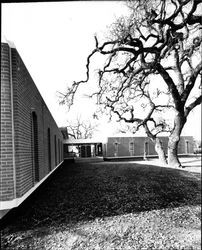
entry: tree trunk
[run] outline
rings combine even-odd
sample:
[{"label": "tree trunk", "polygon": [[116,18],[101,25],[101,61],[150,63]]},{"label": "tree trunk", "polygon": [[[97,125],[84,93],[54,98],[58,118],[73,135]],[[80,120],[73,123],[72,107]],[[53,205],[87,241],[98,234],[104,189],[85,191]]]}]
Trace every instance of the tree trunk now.
[{"label": "tree trunk", "polygon": [[169,139],[168,146],[168,165],[172,167],[181,167],[181,164],[179,160],[177,150],[178,152],[177,148],[178,150],[178,145],[180,138],[181,137],[172,135]]},{"label": "tree trunk", "polygon": [[162,166],[166,166],[167,164],[166,156],[164,151],[163,148],[162,143],[159,138],[156,138],[155,141],[155,149],[158,155],[159,160],[162,165]]},{"label": "tree trunk", "polygon": [[[166,166],[167,164],[166,156],[161,142],[160,139],[156,137],[156,136],[151,133],[147,125],[145,123],[144,128],[146,133],[149,138],[154,142],[155,146],[155,151],[157,152],[159,160],[162,166]],[[147,151],[146,154],[145,153],[144,158],[147,158],[145,157],[147,153]]]},{"label": "tree trunk", "polygon": [[186,121],[186,118],[180,113],[178,113],[175,118],[174,124],[174,128],[169,138],[168,145],[168,165],[172,167],[181,167],[181,164],[178,157],[178,146],[180,139],[181,132],[183,128]]}]

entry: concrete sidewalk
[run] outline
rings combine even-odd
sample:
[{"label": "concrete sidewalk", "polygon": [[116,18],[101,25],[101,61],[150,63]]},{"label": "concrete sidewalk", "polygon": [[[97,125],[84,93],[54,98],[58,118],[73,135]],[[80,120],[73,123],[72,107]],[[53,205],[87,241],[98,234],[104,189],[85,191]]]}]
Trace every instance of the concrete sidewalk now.
[{"label": "concrete sidewalk", "polygon": [[75,163],[90,163],[103,162],[103,157],[96,156],[98,157],[87,157],[83,158],[79,157],[75,157],[74,160]]},{"label": "concrete sidewalk", "polygon": [[[177,168],[179,169],[187,171],[201,173],[201,156],[198,156],[194,157],[181,157],[179,158],[181,163],[184,168]],[[152,165],[161,166],[158,160],[159,159],[152,159],[148,160],[140,161],[135,161],[136,163]]]}]

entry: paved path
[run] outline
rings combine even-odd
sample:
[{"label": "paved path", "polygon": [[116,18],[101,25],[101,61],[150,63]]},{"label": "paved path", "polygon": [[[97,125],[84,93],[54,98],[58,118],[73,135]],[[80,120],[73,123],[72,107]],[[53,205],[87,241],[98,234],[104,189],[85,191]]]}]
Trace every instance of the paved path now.
[{"label": "paved path", "polygon": [[[181,163],[184,168],[179,168],[179,169],[187,171],[201,173],[201,157],[199,156],[195,156],[197,157],[181,157],[180,160]],[[136,161],[137,163],[144,164],[148,164],[153,165],[160,166],[159,161],[158,163],[158,159],[151,159],[147,161]]]}]

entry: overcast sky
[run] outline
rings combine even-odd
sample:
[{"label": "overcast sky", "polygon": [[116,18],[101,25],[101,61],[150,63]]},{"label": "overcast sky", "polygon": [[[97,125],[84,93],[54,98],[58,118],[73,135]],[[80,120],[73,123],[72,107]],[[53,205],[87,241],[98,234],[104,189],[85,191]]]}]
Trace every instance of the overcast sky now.
[{"label": "overcast sky", "polygon": [[[96,34],[101,37],[107,34],[107,26],[111,24],[115,18],[125,13],[126,9],[124,1],[90,1],[88,2],[80,1],[68,2],[7,3],[1,5],[2,9],[1,22],[2,27],[1,38],[13,41],[27,68],[58,125],[59,126],[65,126],[67,119],[74,118],[78,114],[82,114],[83,119],[92,118],[94,105],[86,98],[76,104],[69,114],[67,108],[58,104],[57,91],[64,92],[68,84],[76,80],[81,80],[85,78],[85,69],[86,59],[88,55],[95,47],[94,35]],[[199,112],[196,112],[190,117],[189,122],[184,130],[185,134],[193,134],[198,137],[200,137],[201,116],[199,116]],[[103,127],[102,135],[109,135],[113,130],[113,126],[108,125]]]}]

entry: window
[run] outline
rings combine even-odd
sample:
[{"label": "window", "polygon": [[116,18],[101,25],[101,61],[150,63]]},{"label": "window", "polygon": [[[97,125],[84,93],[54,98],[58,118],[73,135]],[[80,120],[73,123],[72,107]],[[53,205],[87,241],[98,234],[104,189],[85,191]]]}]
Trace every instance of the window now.
[{"label": "window", "polygon": [[60,140],[58,138],[58,164],[60,161]]},{"label": "window", "polygon": [[56,134],[54,137],[55,151],[55,167],[57,164],[57,145]]},{"label": "window", "polygon": [[189,141],[186,141],[186,154],[189,154]]},{"label": "window", "polygon": [[63,143],[61,141],[61,162],[63,159]]},{"label": "window", "polygon": [[114,142],[114,156],[118,156],[118,142]]},{"label": "window", "polygon": [[148,154],[149,152],[148,142],[145,142],[144,145],[144,157],[145,159]]},{"label": "window", "polygon": [[130,142],[129,145],[129,149],[130,155],[133,155],[134,153],[134,142]]},{"label": "window", "polygon": [[37,116],[35,112],[32,112],[32,146],[33,164],[33,168],[34,182],[38,182],[39,180],[39,158],[38,141],[38,127]]},{"label": "window", "polygon": [[51,171],[51,139],[50,132],[50,128],[48,128],[48,163],[49,171]]}]

